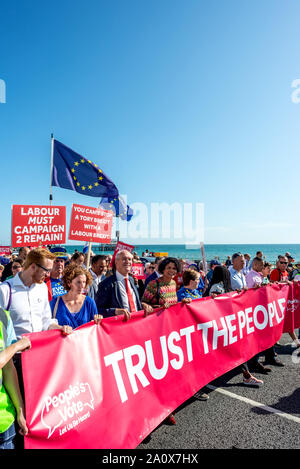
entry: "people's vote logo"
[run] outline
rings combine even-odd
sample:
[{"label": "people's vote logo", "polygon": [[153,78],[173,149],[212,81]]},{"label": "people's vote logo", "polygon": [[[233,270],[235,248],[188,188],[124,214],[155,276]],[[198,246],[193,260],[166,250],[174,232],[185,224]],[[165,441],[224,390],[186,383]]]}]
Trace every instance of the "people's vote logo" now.
[{"label": "people's vote logo", "polygon": [[287,312],[291,312],[294,313],[299,307],[299,305],[300,301],[297,299],[287,300]]},{"label": "people's vote logo", "polygon": [[60,436],[74,428],[82,422],[90,417],[90,410],[88,409],[94,410],[94,398],[89,383],[82,383],[80,382],[70,386],[62,392],[59,393],[52,396],[48,396],[44,399],[41,417],[42,424],[49,430],[48,439],[52,436],[57,428]]}]

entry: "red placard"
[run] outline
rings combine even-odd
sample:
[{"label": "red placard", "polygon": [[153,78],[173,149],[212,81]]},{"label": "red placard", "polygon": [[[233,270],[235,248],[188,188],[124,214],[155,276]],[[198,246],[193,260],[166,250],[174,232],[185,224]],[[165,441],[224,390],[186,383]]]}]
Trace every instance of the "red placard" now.
[{"label": "red placard", "polygon": [[65,244],[66,240],[66,207],[64,206],[27,205],[12,205],[12,247],[33,246],[57,244]]},{"label": "red placard", "polygon": [[132,266],[132,275],[138,279],[145,279],[145,277],[144,268],[142,263],[133,263]]},{"label": "red placard", "polygon": [[10,246],[0,246],[0,255],[10,255],[11,251],[11,250]]},{"label": "red placard", "polygon": [[72,240],[84,241],[100,243],[111,243],[111,236],[113,217],[113,212],[105,210],[101,208],[88,207],[80,205],[73,204],[71,218],[69,234],[69,239]]},{"label": "red placard", "polygon": [[127,250],[131,253],[133,252],[134,248],[134,246],[132,245],[130,245],[120,241],[118,241],[114,251],[113,256],[111,261],[111,265],[113,265],[114,261],[115,258],[117,253],[122,250]]}]

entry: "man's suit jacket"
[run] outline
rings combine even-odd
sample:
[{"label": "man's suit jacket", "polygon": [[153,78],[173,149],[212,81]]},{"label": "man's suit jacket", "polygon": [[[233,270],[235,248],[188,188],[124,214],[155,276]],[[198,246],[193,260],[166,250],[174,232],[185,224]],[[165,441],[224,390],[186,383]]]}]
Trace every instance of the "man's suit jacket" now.
[{"label": "man's suit jacket", "polygon": [[[115,273],[100,283],[98,289],[95,299],[98,311],[103,317],[107,317],[114,316],[116,308],[123,308],[127,307],[123,303],[118,282]],[[134,292],[137,305],[137,310],[142,310],[143,308],[140,300],[138,291],[135,285],[133,278],[130,276],[128,276],[132,288]]]}]

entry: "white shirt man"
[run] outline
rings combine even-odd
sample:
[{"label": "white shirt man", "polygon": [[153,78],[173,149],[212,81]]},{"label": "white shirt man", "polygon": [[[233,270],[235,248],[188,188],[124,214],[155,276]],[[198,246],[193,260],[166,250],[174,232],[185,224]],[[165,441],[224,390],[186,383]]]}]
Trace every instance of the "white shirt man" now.
[{"label": "white shirt man", "polygon": [[92,258],[92,264],[90,268],[89,267],[89,272],[91,273],[93,280],[93,281],[97,287],[98,286],[100,282],[104,280],[106,278],[105,276],[107,269],[107,265],[106,256],[101,255],[97,255]]},{"label": "white shirt man", "polygon": [[229,267],[229,269],[231,277],[231,286],[233,290],[241,290],[248,287],[247,286],[245,276],[243,273],[243,269],[245,264],[245,260],[243,254],[239,253],[235,253],[232,257],[232,266]]},{"label": "white shirt man", "polygon": [[48,289],[45,283],[45,279],[52,269],[55,255],[42,248],[38,248],[31,251],[28,255],[23,271],[0,285],[0,306],[4,309],[8,309],[12,320],[17,338],[21,338],[22,334],[34,332],[38,332],[50,329],[60,329],[66,333],[70,332],[67,326],[59,326],[56,320],[51,318],[51,311],[48,299]]}]

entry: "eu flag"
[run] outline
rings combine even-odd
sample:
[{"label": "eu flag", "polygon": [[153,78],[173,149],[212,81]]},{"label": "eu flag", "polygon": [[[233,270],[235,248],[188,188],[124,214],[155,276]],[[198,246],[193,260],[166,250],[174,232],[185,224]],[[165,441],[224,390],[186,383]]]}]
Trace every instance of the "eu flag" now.
[{"label": "eu flag", "polygon": [[75,191],[81,194],[96,197],[118,197],[119,193],[117,188],[113,182],[104,173],[98,166],[89,160],[75,152],[63,144],[54,139],[53,158],[52,181],[51,185]]},{"label": "eu flag", "polygon": [[104,208],[106,210],[111,210],[114,212],[114,216],[119,217],[123,220],[130,221],[133,215],[133,211],[125,202],[120,196],[116,196],[118,197],[111,198],[103,197],[100,202],[100,206]]}]

